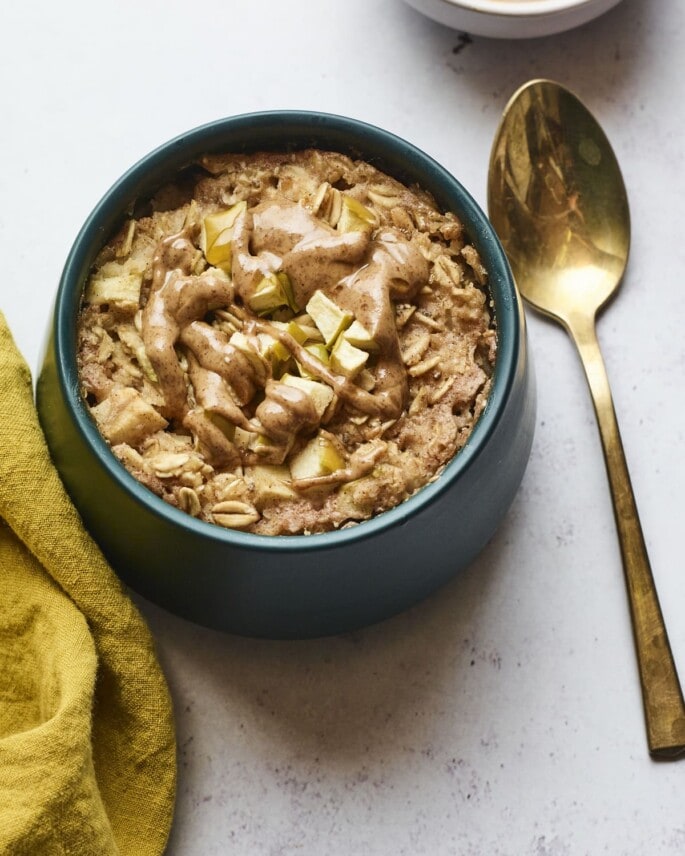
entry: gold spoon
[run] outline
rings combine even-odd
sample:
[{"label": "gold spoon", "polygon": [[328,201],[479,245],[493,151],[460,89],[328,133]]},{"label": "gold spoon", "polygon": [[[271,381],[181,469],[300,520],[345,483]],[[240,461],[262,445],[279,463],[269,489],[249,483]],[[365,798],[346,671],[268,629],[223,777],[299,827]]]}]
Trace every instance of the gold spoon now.
[{"label": "gold spoon", "polygon": [[649,750],[653,757],[671,758],[685,751],[685,708],[642,533],[606,373],[595,330],[595,316],[619,287],[629,255],[630,221],[627,197],[619,166],[607,138],[592,115],[572,93],[552,81],[534,80],[521,87],[508,103],[495,138],[489,167],[488,202],[490,219],[503,244],[522,295],[531,305],[560,322],[575,342],[585,371],[597,418],[610,485],[627,586],[642,692]]}]

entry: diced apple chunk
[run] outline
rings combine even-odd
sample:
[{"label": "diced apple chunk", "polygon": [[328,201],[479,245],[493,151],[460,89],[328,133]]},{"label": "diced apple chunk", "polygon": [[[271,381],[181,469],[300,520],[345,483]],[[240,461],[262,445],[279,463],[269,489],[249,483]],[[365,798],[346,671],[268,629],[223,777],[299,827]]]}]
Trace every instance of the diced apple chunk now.
[{"label": "diced apple chunk", "polygon": [[[312,343],[305,345],[305,350],[325,366],[328,366],[330,361],[330,356],[328,351],[323,343]],[[301,376],[305,378],[315,378],[319,376],[312,373],[298,362],[297,365]]]},{"label": "diced apple chunk", "polygon": [[246,471],[246,475],[253,480],[255,495],[255,502],[258,508],[269,502],[291,499],[297,495],[292,486],[292,479],[290,470],[287,465],[277,465],[259,464]]},{"label": "diced apple chunk", "polygon": [[264,368],[263,358],[259,350],[259,339],[249,337],[240,331],[235,331],[229,339],[229,344],[234,347],[245,355],[255,369],[261,372]]},{"label": "diced apple chunk", "polygon": [[112,303],[128,308],[138,307],[143,278],[143,268],[129,261],[122,265],[115,262],[105,263],[90,281],[85,293],[85,299],[88,304],[98,305]]},{"label": "diced apple chunk", "polygon": [[300,339],[293,332],[289,330],[300,343],[307,341],[323,342],[323,337],[320,331],[310,316],[306,313],[293,318],[290,324],[299,329],[300,333],[304,338]]},{"label": "diced apple chunk", "polygon": [[280,382],[302,390],[311,398],[317,413],[319,419],[321,419],[326,409],[332,400],[334,394],[332,389],[325,384],[311,379],[289,374],[285,374],[281,377]]},{"label": "diced apple chunk", "polygon": [[240,427],[236,426],[234,432],[233,441],[237,447],[243,450],[249,450],[253,449],[260,435],[255,432],[248,431]]},{"label": "diced apple chunk", "polygon": [[269,314],[282,307],[288,307],[294,310],[296,309],[292,287],[289,277],[283,272],[269,274],[261,280],[254,293],[249,299],[250,308],[259,315]]},{"label": "diced apple chunk", "polygon": [[364,367],[369,355],[367,352],[350,344],[346,337],[343,335],[337,341],[331,353],[330,362],[330,366],[332,370],[349,378],[354,378]]},{"label": "diced apple chunk", "polygon": [[[307,341],[308,337],[307,331],[303,330],[295,320],[285,321],[275,321],[271,320],[270,324],[280,332],[287,333],[299,344],[303,344]],[[290,352],[286,346],[281,343],[281,348],[290,355]]]},{"label": "diced apple chunk", "polygon": [[308,313],[323,336],[326,346],[332,346],[339,334],[353,322],[353,314],[339,307],[327,296],[322,291],[317,290],[310,299],[306,308]]},{"label": "diced apple chunk", "polygon": [[330,358],[329,353],[325,346],[321,343],[310,343],[305,346],[305,350],[310,353],[323,363],[328,364]]},{"label": "diced apple chunk", "polygon": [[260,353],[271,363],[272,368],[276,368],[280,363],[285,363],[290,357],[290,351],[277,339],[267,333],[259,333],[258,337]]},{"label": "diced apple chunk", "polygon": [[378,345],[371,335],[359,321],[355,320],[348,329],[344,331],[344,338],[354,347],[369,351],[373,351],[378,349]]},{"label": "diced apple chunk", "polygon": [[115,390],[103,401],[90,410],[101,432],[112,446],[125,443],[134,448],[152,434],[167,427],[167,421],[149,404],[145,401],[137,390],[129,387]]},{"label": "diced apple chunk", "polygon": [[290,470],[294,480],[301,480],[315,478],[327,475],[345,467],[345,462],[331,441],[324,434],[319,434],[310,441],[290,462]]},{"label": "diced apple chunk", "polygon": [[238,217],[247,209],[247,203],[243,201],[234,205],[229,209],[213,213],[204,218],[202,226],[201,247],[209,263],[225,270],[230,270],[232,258],[232,246],[233,230]]},{"label": "diced apple chunk", "polygon": [[373,229],[377,224],[377,219],[373,212],[353,197],[343,194],[341,214],[336,227],[340,232],[363,231]]}]

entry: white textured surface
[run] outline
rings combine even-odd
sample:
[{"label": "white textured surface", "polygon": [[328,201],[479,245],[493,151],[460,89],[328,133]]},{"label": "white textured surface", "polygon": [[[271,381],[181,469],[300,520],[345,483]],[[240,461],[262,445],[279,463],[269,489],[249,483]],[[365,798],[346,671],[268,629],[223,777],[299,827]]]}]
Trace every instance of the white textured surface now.
[{"label": "white textured surface", "polygon": [[[231,638],[197,628],[144,603],[177,704],[180,757],[179,805],[168,856],[325,856],[424,854],[543,856],[677,854],[685,852],[684,763],[654,764],[646,754],[639,691],[617,543],[594,418],[577,358],[561,329],[531,315],[529,328],[539,383],[538,431],[526,480],[505,523],[478,563],[435,597],[389,622],[346,637],[287,644]],[[59,271],[75,233],[97,198],[128,165],[165,138],[220,115],[276,107],[326,109],[374,122],[409,138],[451,169],[484,205],[487,159],[500,110],[513,90],[531,76],[554,77],[578,92],[601,119],[623,166],[631,200],[634,229],[632,259],[622,293],[600,322],[600,332],[644,528],[677,662],[685,677],[685,574],[682,545],[685,444],[682,422],[685,374],[682,207],[685,191],[683,83],[685,4],[627,0],[589,26],[549,39],[510,43],[468,38],[419,16],[399,0],[179,2],[64,2],[2,4],[0,238],[3,264],[0,301],[22,350],[35,369]]]}]

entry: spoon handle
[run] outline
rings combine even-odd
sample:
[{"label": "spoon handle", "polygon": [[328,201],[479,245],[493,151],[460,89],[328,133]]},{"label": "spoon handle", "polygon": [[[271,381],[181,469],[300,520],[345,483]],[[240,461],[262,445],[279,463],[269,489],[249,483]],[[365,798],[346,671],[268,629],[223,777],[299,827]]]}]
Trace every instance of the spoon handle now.
[{"label": "spoon handle", "polygon": [[685,705],[666,630],[643,536],[612,399],[607,373],[598,342],[593,319],[575,317],[566,322],[581,358],[590,389],[597,418],[610,485],[628,593],[644,707],[649,750],[654,758],[674,757],[685,751]]}]

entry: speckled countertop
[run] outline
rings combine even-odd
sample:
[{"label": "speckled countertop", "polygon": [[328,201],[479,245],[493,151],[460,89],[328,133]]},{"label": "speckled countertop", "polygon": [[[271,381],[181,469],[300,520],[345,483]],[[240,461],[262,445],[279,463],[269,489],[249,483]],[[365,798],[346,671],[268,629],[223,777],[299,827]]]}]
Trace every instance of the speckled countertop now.
[{"label": "speckled countertop", "polygon": [[[400,617],[351,635],[300,644],[231,638],[193,626],[143,602],[176,701],[180,751],[179,797],[169,856],[390,856],[426,854],[437,856],[679,855],[685,852],[684,762],[655,764],[647,756],[631,632],[610,502],[592,409],[576,355],[561,329],[531,314],[529,326],[539,385],[538,427],[531,460],[520,493],[501,529],[477,562],[444,590]],[[685,487],[683,408],[685,393],[682,204],[685,197],[685,113],[683,106],[685,4],[627,0],[602,18],[574,32],[538,41],[496,42],[453,32],[423,18],[398,0],[205,1],[194,7],[174,1],[99,3],[65,0],[60,3],[4,4],[0,17],[5,44],[0,59],[2,134],[0,241],[4,266],[0,302],[20,346],[35,369],[59,272],[76,231],[96,200],[125,168],[164,139],[216,117],[256,109],[295,107],[330,110],[380,124],[422,147],[456,174],[483,205],[489,149],[501,109],[514,88],[534,75],[555,78],[577,91],[600,118],[622,163],[631,201],[634,231],[631,265],[621,294],[598,325],[642,520],[677,664],[685,676],[685,569],[681,545]]]}]

